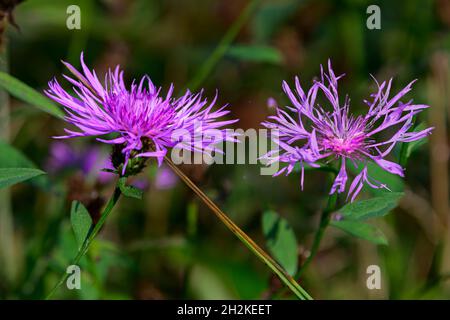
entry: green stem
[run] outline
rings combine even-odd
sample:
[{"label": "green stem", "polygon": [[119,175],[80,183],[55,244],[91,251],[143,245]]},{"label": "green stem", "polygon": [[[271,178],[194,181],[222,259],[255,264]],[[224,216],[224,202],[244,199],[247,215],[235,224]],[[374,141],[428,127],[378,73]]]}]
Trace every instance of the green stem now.
[{"label": "green stem", "polygon": [[[109,200],[104,210],[103,211],[99,220],[92,230],[82,247],[78,252],[71,265],[77,265],[80,261],[82,257],[86,254],[96,236],[105,222],[107,218],[116,204],[120,197],[121,193],[120,189],[117,182],[114,192],[112,196]],[[51,298],[61,285],[66,281],[70,274],[64,273],[60,280],[47,296],[46,299]]]},{"label": "green stem", "polygon": [[322,213],[318,230],[316,232],[310,252],[310,254],[304,264],[302,265],[297,273],[296,278],[299,278],[317,254],[320,244],[325,232],[325,230],[328,226],[330,222],[332,212],[335,210],[337,201],[337,193],[334,193],[328,197],[328,201],[326,209]]},{"label": "green stem", "polygon": [[171,168],[200,198],[238,239],[245,245],[263,262],[270,268],[291,291],[301,300],[311,300],[312,298],[286,271],[261,248],[242,230],[211,200],[207,197],[205,193],[198,188],[168,157],[165,157],[165,161]]},{"label": "green stem", "polygon": [[[300,277],[312,261],[316,255],[319,249],[322,239],[324,235],[325,231],[329,224],[331,219],[331,215],[336,208],[337,200],[338,196],[337,193],[332,193],[334,194],[329,195],[326,209],[322,212],[320,220],[320,224],[318,230],[316,231],[310,253],[306,260],[303,264],[299,269],[296,275],[297,280]],[[321,167],[317,169],[320,170],[332,173],[334,178],[338,175],[338,170],[334,167],[321,164]]]},{"label": "green stem", "polygon": [[215,49],[209,57],[203,64],[193,78],[188,84],[187,86],[190,90],[195,91],[199,87],[212,71],[214,67],[220,60],[225,54],[231,44],[236,37],[243,26],[250,16],[254,11],[258,4],[260,0],[251,0],[248,4],[237,19],[227,31]]}]

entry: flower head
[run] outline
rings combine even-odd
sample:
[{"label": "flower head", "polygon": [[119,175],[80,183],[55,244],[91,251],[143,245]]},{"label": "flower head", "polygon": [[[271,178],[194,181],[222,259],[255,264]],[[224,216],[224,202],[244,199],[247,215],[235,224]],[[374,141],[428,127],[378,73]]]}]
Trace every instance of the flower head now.
[{"label": "flower head", "polygon": [[[340,160],[340,168],[331,189],[330,194],[337,192],[342,194],[346,189],[348,177],[347,168],[347,160],[357,168],[362,168],[353,180],[348,190],[348,196],[353,201],[365,183],[373,188],[382,188],[389,189],[387,185],[375,180],[368,175],[367,165],[368,161],[372,161],[386,171],[404,177],[404,169],[401,165],[386,159],[398,142],[404,143],[421,139],[430,134],[433,128],[428,128],[418,132],[409,131],[413,125],[413,117],[429,106],[418,104],[412,104],[412,100],[407,102],[400,101],[411,89],[414,80],[393,97],[389,97],[392,83],[392,78],[387,82],[377,83],[378,90],[370,96],[371,100],[364,100],[368,107],[367,111],[362,115],[354,115],[350,113],[350,101],[347,95],[341,102],[338,92],[338,80],[344,75],[336,76],[333,71],[329,60],[327,73],[321,68],[321,78],[315,81],[309,90],[305,93],[298,78],[295,79],[295,91],[291,90],[287,83],[283,81],[283,88],[293,105],[285,108],[294,113],[294,118],[285,110],[278,108],[276,116],[271,116],[268,121],[262,123],[265,127],[275,130],[274,140],[281,148],[269,152],[263,157],[272,163],[277,161],[288,164],[274,175],[283,173],[290,174],[298,162],[302,170],[301,177],[301,185],[303,189],[304,168],[305,164],[314,167],[319,167],[322,161]],[[317,100],[318,94],[323,94],[327,106],[321,106]]]},{"label": "flower head", "polygon": [[[65,120],[76,127],[78,131],[65,129],[67,135],[56,138],[67,138],[83,136],[96,136],[98,140],[105,143],[118,145],[115,150],[120,154],[111,160],[117,169],[120,163],[122,174],[129,170],[128,174],[132,173],[133,166],[140,167],[147,157],[155,157],[160,165],[168,149],[177,146],[189,151],[196,151],[209,154],[217,149],[210,143],[212,135],[216,144],[222,141],[235,141],[234,137],[225,134],[223,127],[238,120],[218,120],[230,112],[223,106],[217,110],[213,110],[217,95],[210,104],[200,93],[194,94],[188,91],[178,99],[173,97],[173,84],[164,96],[147,75],[138,82],[133,81],[130,88],[126,88],[123,78],[123,71],[117,66],[114,71],[108,71],[102,84],[94,71],[90,71],[84,62],[82,53],[81,60],[82,72],[78,71],[70,64],[63,62],[75,77],[64,76],[73,86],[73,90],[75,94],[71,94],[61,87],[56,79],[49,82],[49,88],[45,92],[49,97],[65,107],[66,115]],[[173,138],[176,131],[182,131],[190,134],[190,140],[180,143]],[[114,138],[108,139],[99,137],[109,134],[114,134]],[[135,160],[136,164],[128,164],[130,160]]]}]

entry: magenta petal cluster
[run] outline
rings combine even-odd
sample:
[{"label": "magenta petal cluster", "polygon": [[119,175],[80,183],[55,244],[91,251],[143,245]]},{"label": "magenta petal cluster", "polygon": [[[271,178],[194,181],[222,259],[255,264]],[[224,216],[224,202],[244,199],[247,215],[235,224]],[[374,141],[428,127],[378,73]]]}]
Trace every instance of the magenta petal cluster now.
[{"label": "magenta petal cluster", "polygon": [[[279,162],[287,164],[274,175],[285,173],[290,174],[297,163],[301,166],[301,185],[303,189],[304,166],[318,167],[324,162],[338,160],[340,168],[329,193],[344,193],[349,183],[347,198],[354,200],[365,184],[373,188],[382,188],[389,189],[387,185],[369,176],[367,166],[368,161],[372,161],[386,171],[404,177],[404,168],[399,164],[386,159],[397,144],[419,140],[430,134],[433,128],[429,128],[417,132],[411,131],[414,116],[429,106],[420,104],[412,104],[412,100],[403,102],[401,100],[411,89],[414,80],[398,93],[390,97],[392,80],[377,84],[378,90],[370,96],[369,100],[364,101],[368,109],[363,115],[351,115],[350,110],[350,101],[348,97],[340,101],[338,91],[338,80],[344,75],[336,76],[329,60],[327,74],[321,66],[321,78],[315,81],[306,93],[297,76],[295,80],[295,90],[291,90],[287,83],[283,81],[283,90],[293,104],[284,109],[278,108],[276,116],[271,116],[268,121],[262,123],[265,127],[273,130],[273,138],[280,148],[269,152],[263,157],[270,163]],[[349,180],[348,165],[354,165],[356,170],[361,169],[350,184]],[[317,101],[323,95],[325,102],[322,106]]]},{"label": "magenta petal cluster", "polygon": [[[195,94],[188,91],[178,99],[173,97],[174,89],[172,85],[164,96],[161,92],[161,88],[156,87],[147,75],[138,82],[133,81],[129,89],[124,85],[123,73],[118,66],[107,73],[102,83],[95,72],[90,70],[86,65],[81,54],[82,73],[69,64],[63,62],[75,77],[63,76],[72,84],[74,95],[63,89],[56,79],[49,82],[49,89],[44,92],[52,99],[65,107],[66,115],[65,120],[79,129],[77,131],[65,129],[67,135],[57,138],[67,138],[83,136],[103,136],[109,134],[116,134],[112,139],[96,138],[100,141],[109,144],[124,144],[122,151],[126,159],[123,171],[134,150],[134,157],[155,157],[161,163],[169,148],[176,146],[186,150],[207,153],[217,151],[211,142],[234,141],[234,137],[226,134],[224,127],[237,121],[220,119],[229,113],[225,106],[213,111],[217,96],[210,103],[203,97],[201,92]],[[143,140],[149,141],[152,145],[151,151],[143,147]],[[184,137],[182,143],[176,140]],[[185,139],[186,134],[190,135],[189,139]]]}]

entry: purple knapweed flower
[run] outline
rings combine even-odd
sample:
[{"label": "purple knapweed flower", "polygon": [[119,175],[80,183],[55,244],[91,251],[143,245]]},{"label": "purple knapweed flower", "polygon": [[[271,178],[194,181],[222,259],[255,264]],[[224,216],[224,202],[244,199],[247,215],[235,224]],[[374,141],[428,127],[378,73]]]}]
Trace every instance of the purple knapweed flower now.
[{"label": "purple knapweed flower", "polygon": [[[278,108],[276,116],[270,116],[268,121],[261,123],[266,127],[274,130],[274,141],[279,145],[279,149],[270,151],[263,157],[271,164],[277,161],[288,164],[277,172],[275,176],[283,173],[290,174],[298,162],[301,168],[301,186],[303,190],[304,166],[320,167],[322,161],[340,160],[340,166],[335,180],[331,188],[330,194],[345,192],[348,179],[347,167],[350,163],[361,170],[355,177],[350,185],[347,198],[354,200],[365,184],[373,188],[384,188],[389,190],[387,185],[368,176],[367,162],[372,161],[389,173],[404,177],[404,169],[401,165],[386,159],[397,143],[411,142],[426,137],[433,128],[428,128],[418,132],[409,131],[413,124],[413,116],[429,106],[418,104],[412,104],[412,100],[405,102],[400,101],[410,90],[414,81],[409,84],[397,94],[390,98],[392,79],[387,82],[377,83],[378,89],[371,97],[370,101],[364,101],[369,107],[363,115],[352,115],[349,109],[350,99],[346,96],[344,101],[340,101],[338,93],[338,81],[343,75],[336,77],[328,60],[328,74],[321,68],[321,78],[315,81],[309,90],[305,93],[297,76],[295,80],[295,92],[291,90],[287,83],[283,81],[283,89],[294,106],[287,106],[286,109],[293,112],[295,116],[291,116],[287,111]],[[327,106],[321,106],[316,100],[319,93],[324,95]]]},{"label": "purple knapweed flower", "polygon": [[[235,141],[235,136],[226,133],[223,127],[233,123],[238,120],[221,120],[229,111],[225,109],[226,105],[214,111],[212,110],[217,98],[217,94],[210,104],[202,96],[202,92],[195,94],[188,91],[178,99],[173,97],[173,84],[164,97],[161,93],[161,88],[157,88],[146,74],[137,84],[134,80],[128,90],[125,85],[123,78],[123,71],[117,66],[114,71],[108,70],[103,85],[94,71],[90,71],[85,64],[81,53],[81,59],[82,72],[77,71],[71,64],[63,62],[75,77],[64,76],[73,86],[74,95],[63,89],[56,79],[49,82],[49,89],[44,92],[52,99],[65,107],[66,114],[65,121],[77,127],[78,131],[65,129],[67,135],[56,138],[67,138],[83,136],[96,136],[99,141],[110,144],[120,145],[120,151],[123,157],[122,174],[125,174],[129,160],[134,159],[155,157],[160,165],[169,148],[176,146],[184,150],[201,152],[210,155],[212,151],[220,152],[213,144],[225,141]],[[108,134],[116,134],[112,139],[98,138]],[[116,169],[118,164],[112,159]],[[185,139],[186,134],[190,135],[189,139]]]},{"label": "purple knapweed flower", "polygon": [[178,178],[177,177],[169,167],[163,165],[160,169],[156,174],[156,175],[154,183],[156,188],[160,190],[165,190],[173,188],[176,184],[178,180]]},{"label": "purple knapweed flower", "polygon": [[80,148],[58,141],[51,143],[48,157],[45,164],[46,171],[54,175],[59,174],[67,170],[78,170],[86,177],[93,175],[100,183],[106,184],[113,179],[113,174],[101,170],[104,169],[113,169],[110,158],[106,152],[97,146],[90,146],[86,148]]}]

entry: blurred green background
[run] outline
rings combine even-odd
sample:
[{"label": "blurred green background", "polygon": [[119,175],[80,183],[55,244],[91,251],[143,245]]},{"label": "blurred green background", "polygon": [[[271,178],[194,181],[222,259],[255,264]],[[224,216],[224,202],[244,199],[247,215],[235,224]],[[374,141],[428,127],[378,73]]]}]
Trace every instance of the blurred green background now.
[{"label": "blurred green background", "polygon": [[[419,120],[437,128],[430,139],[411,154],[404,183],[390,175],[384,178],[394,190],[404,190],[405,194],[398,207],[387,217],[374,221],[388,237],[389,246],[378,246],[329,227],[319,253],[302,278],[301,284],[314,297],[320,299],[369,299],[450,298],[450,266],[448,142],[449,104],[450,0],[375,1],[353,0],[265,0],[251,2],[235,0],[168,0],[164,1],[128,0],[26,0],[12,11],[17,29],[4,16],[2,26],[3,70],[41,92],[52,77],[61,78],[63,59],[78,67],[80,51],[84,51],[86,63],[100,74],[119,63],[124,68],[127,81],[149,74],[155,84],[168,88],[172,82],[179,91],[197,86],[211,96],[219,89],[218,105],[229,103],[233,118],[239,118],[238,128],[261,128],[260,122],[273,112],[267,105],[267,98],[273,97],[282,105],[289,104],[281,89],[282,79],[291,83],[297,74],[306,86],[319,73],[321,65],[331,58],[335,72],[346,74],[340,85],[341,94],[350,94],[354,113],[364,109],[363,100],[376,88],[370,73],[380,81],[395,77],[394,89],[399,90],[412,80],[419,79],[408,97],[432,106]],[[121,199],[87,258],[82,262],[82,290],[59,290],[55,298],[104,299],[236,298],[243,299],[274,298],[294,298],[279,288],[283,286],[214,216],[189,189],[164,168],[158,169],[154,163],[135,181],[146,187],[143,201],[126,198]],[[72,163],[73,169],[49,173],[48,177],[0,190],[0,299],[43,299],[77,252],[69,218],[71,200],[80,200],[94,215],[112,192],[113,183],[99,183],[96,175],[84,175],[78,164]],[[325,172],[307,172],[304,192],[300,190],[298,174],[274,178],[259,175],[260,165],[185,165],[181,168],[243,229],[262,246],[266,243],[261,224],[262,213],[272,209],[292,226],[299,246],[293,249],[301,264],[305,259],[330,187]],[[54,136],[63,133],[64,123],[14,98],[9,98],[2,90],[2,139],[18,150],[40,168],[48,166]],[[368,291],[366,267],[379,264],[382,272],[382,289]],[[81,31],[66,28],[67,7],[75,3],[81,8]],[[370,30],[366,27],[367,7],[376,3],[381,9],[381,30]],[[96,143],[93,139],[74,139],[65,142],[80,154]],[[3,158],[12,156],[2,146]]]}]

